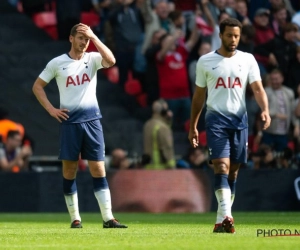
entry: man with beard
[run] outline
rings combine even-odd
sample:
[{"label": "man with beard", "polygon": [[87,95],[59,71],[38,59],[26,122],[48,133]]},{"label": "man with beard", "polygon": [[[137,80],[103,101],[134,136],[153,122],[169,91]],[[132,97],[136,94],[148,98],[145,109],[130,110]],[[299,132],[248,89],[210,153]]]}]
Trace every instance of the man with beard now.
[{"label": "man with beard", "polygon": [[[76,176],[79,158],[88,160],[89,169],[92,176],[94,193],[100,208],[103,221],[103,228],[127,228],[127,226],[119,223],[114,217],[112,213],[110,192],[106,177],[104,162],[105,150],[102,125],[100,121],[101,115],[96,95],[97,77],[97,71],[102,68],[109,68],[115,64],[115,58],[111,51],[104,45],[87,25],[81,23],[74,26],[71,30],[69,40],[71,44],[71,48],[69,52],[55,58],[50,61],[34,83],[33,91],[38,100],[48,113],[60,123],[60,140],[59,159],[62,160],[63,170],[63,190],[66,203],[71,219],[71,228],[82,228],[81,219],[79,211],[76,181]],[[44,87],[54,78],[56,79],[60,96],[60,108],[55,108],[48,99]],[[99,52],[85,53],[91,40]]]},{"label": "man with beard", "polygon": [[217,50],[209,53],[199,58],[196,69],[196,88],[193,97],[191,112],[189,139],[193,147],[199,146],[199,137],[197,129],[197,124],[205,102],[207,94],[205,124],[207,136],[207,143],[210,160],[213,164],[215,180],[214,188],[218,204],[218,208],[216,222],[213,233],[235,233],[234,224],[231,209],[235,194],[236,180],[239,168],[242,163],[246,163],[247,157],[247,152],[248,126],[245,99],[246,86],[249,83],[254,93],[255,98],[261,110],[261,118],[263,122],[263,129],[269,127],[271,119],[269,113],[268,100],[262,84],[258,65],[252,54],[236,50],[240,39],[242,25],[238,20],[231,18],[223,20],[220,24],[220,31],[221,47]]}]

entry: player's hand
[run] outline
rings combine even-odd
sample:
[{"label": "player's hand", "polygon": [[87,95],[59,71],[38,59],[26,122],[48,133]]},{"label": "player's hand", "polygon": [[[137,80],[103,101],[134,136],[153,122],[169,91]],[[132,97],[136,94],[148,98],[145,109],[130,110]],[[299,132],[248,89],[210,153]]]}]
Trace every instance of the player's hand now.
[{"label": "player's hand", "polygon": [[188,138],[192,146],[195,148],[199,145],[199,136],[197,128],[196,130],[190,130],[189,133]]},{"label": "player's hand", "polygon": [[92,31],[90,27],[84,24],[80,23],[76,30],[76,31],[81,33],[83,34],[90,39],[94,37],[95,35],[93,31]]},{"label": "player's hand", "polygon": [[271,118],[268,112],[264,111],[261,113],[261,118],[263,122],[263,130],[267,129],[270,125],[271,121]]},{"label": "player's hand", "polygon": [[49,114],[61,123],[63,119],[64,120],[66,120],[70,117],[66,114],[70,111],[67,109],[58,109],[52,108],[54,109],[49,110]]}]

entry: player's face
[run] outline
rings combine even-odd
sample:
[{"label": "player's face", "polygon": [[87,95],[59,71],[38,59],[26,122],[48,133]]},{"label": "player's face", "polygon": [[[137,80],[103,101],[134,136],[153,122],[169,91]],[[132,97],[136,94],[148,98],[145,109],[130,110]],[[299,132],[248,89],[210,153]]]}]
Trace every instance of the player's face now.
[{"label": "player's face", "polygon": [[281,87],[284,80],[282,75],[280,73],[274,72],[271,74],[270,75],[270,79],[272,88],[275,89],[279,89]]},{"label": "player's face", "polygon": [[78,32],[73,38],[71,35],[71,42],[73,47],[77,52],[82,53],[86,51],[89,45],[89,39],[81,33]]},{"label": "player's face", "polygon": [[222,47],[228,52],[234,52],[236,49],[238,45],[240,38],[240,28],[238,27],[234,27],[226,26],[223,34],[220,34],[220,38],[222,42]]}]

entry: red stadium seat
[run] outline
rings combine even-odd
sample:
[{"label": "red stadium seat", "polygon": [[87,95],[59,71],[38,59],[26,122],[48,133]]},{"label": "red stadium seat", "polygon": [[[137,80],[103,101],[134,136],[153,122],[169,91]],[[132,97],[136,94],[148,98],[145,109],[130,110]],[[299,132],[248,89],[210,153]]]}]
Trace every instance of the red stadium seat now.
[{"label": "red stadium seat", "polygon": [[136,99],[137,101],[141,108],[142,107],[147,107],[147,95],[146,93],[142,93],[138,95],[137,94]]},{"label": "red stadium seat", "polygon": [[41,12],[34,14],[32,18],[37,27],[38,27],[44,30],[55,40],[59,39],[58,38],[57,25],[56,15],[54,11],[44,11],[46,12]]},{"label": "red stadium seat", "polygon": [[81,23],[85,24],[93,28],[94,27],[98,26],[100,22],[100,18],[98,14],[92,11],[90,12],[81,12],[81,17],[80,19]]}]

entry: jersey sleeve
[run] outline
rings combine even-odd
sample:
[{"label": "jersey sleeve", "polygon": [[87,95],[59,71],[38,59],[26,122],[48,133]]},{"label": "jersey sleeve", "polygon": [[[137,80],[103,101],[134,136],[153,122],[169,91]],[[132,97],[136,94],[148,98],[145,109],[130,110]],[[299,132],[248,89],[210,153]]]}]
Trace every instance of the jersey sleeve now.
[{"label": "jersey sleeve", "polygon": [[206,87],[207,85],[205,70],[203,62],[200,57],[197,63],[196,68],[196,82],[195,82],[197,86],[202,87]]},{"label": "jersey sleeve", "polygon": [[102,60],[103,59],[100,53],[98,52],[91,52],[90,54],[94,65],[95,65],[96,69],[97,70],[101,69],[102,67],[103,69]]},{"label": "jersey sleeve", "polygon": [[261,77],[259,67],[257,62],[252,54],[249,54],[249,69],[248,82],[251,84],[256,81],[261,81]]},{"label": "jersey sleeve", "polygon": [[39,76],[39,77],[47,83],[49,83],[54,77],[55,79],[56,73],[56,66],[55,66],[56,64],[54,60],[51,60],[46,66],[44,70],[43,70]]}]

